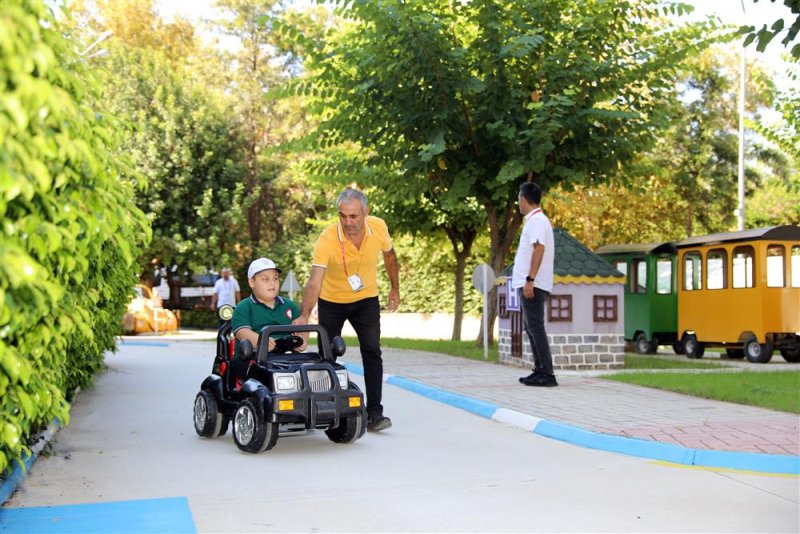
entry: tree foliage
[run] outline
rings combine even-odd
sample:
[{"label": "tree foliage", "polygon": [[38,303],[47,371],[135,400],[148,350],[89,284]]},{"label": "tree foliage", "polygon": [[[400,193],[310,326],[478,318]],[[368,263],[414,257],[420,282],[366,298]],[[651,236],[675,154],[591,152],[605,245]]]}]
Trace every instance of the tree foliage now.
[{"label": "tree foliage", "polygon": [[615,2],[560,0],[537,1],[515,0],[457,3],[443,0],[423,2],[343,2],[339,12],[348,21],[330,30],[316,47],[307,46],[309,82],[299,90],[317,100],[313,110],[321,120],[316,139],[320,147],[337,149],[347,140],[360,148],[355,164],[338,163],[333,172],[360,178],[385,194],[380,202],[404,215],[413,210],[415,227],[464,228],[487,221],[491,243],[491,264],[497,273],[503,269],[521,222],[516,207],[517,185],[524,180],[534,180],[547,190],[557,185],[602,182],[613,176],[618,166],[650,144],[662,97],[673,82],[675,62],[705,45],[705,31],[715,28],[711,22],[679,27],[671,26],[662,16],[661,8],[674,12],[686,9],[684,5],[643,0]]},{"label": "tree foliage", "polygon": [[105,351],[114,350],[121,315],[132,292],[137,248],[149,237],[149,227],[142,213],[133,206],[134,184],[127,157],[116,150],[122,129],[95,105],[99,86],[81,57],[72,52],[77,43],[65,41],[60,25],[42,2],[5,3],[0,14],[0,141],[0,216],[2,220],[0,298],[0,472],[25,455],[28,435],[55,418],[68,421],[68,401],[76,387],[88,385],[95,371],[101,367]]},{"label": "tree foliage", "polygon": [[[763,52],[773,39],[783,33],[786,33],[781,40],[781,44],[788,48],[795,40],[800,30],[800,0],[784,0],[783,3],[790,11],[795,18],[787,17],[788,23],[782,18],[777,19],[768,27],[766,23],[759,29],[751,25],[745,25],[740,28],[740,33],[745,34],[744,47],[756,42],[756,48],[759,52]],[[790,49],[790,53],[795,59],[800,59],[800,43],[795,43]],[[754,4],[758,4],[759,0],[753,0]],[[777,0],[769,0],[773,3]]]}]

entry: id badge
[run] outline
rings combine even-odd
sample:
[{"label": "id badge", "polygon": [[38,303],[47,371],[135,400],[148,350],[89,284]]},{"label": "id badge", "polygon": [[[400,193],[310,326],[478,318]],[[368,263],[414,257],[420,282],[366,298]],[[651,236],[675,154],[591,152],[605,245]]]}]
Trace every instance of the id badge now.
[{"label": "id badge", "polygon": [[358,274],[354,274],[348,277],[348,282],[351,287],[353,292],[357,292],[361,290],[365,287],[363,283]]}]

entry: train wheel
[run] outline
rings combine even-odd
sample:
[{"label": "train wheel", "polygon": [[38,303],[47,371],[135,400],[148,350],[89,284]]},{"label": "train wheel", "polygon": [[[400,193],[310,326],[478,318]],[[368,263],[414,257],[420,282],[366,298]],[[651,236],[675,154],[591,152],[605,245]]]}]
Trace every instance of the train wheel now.
[{"label": "train wheel", "polygon": [[634,344],[636,351],[640,354],[646,354],[654,352],[654,344],[649,342],[646,337],[644,333],[639,333],[635,339]]},{"label": "train wheel", "polygon": [[760,345],[756,339],[751,339],[744,343],[743,350],[744,354],[747,360],[752,363],[766,363],[770,361],[772,356],[772,347],[770,343],[761,344]]},{"label": "train wheel", "polygon": [[727,348],[726,351],[727,357],[731,359],[740,359],[744,358],[744,353],[742,349]]},{"label": "train wheel", "polygon": [[796,363],[800,362],[800,346],[796,346],[793,348],[784,348],[780,349],[781,356],[788,362],[792,363]]},{"label": "train wheel", "polygon": [[703,357],[705,348],[703,344],[698,342],[696,336],[693,334],[686,334],[682,342],[686,356],[692,359],[698,359]]},{"label": "train wheel", "polygon": [[672,345],[673,350],[675,354],[680,355],[685,353],[685,350],[682,342],[680,341],[675,341]]}]

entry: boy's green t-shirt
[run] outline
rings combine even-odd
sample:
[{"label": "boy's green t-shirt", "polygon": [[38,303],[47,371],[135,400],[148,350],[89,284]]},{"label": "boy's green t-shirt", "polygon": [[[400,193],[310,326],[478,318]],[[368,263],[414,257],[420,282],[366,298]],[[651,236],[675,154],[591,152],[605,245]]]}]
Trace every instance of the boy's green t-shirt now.
[{"label": "boy's green t-shirt", "polygon": [[[276,296],[274,309],[257,300],[255,296],[251,295],[238,303],[234,311],[231,321],[233,335],[241,328],[248,327],[258,334],[265,326],[277,325],[288,325],[301,314],[298,305],[290,299]],[[235,357],[240,358],[241,356],[238,339],[235,348]],[[276,338],[283,337],[287,334],[274,334],[270,337]]]}]

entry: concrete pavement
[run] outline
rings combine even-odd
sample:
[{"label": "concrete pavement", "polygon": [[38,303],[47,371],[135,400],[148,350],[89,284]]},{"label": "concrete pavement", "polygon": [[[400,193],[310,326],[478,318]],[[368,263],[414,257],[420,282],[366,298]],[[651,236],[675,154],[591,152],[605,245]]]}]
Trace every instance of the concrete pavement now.
[{"label": "concrete pavement", "polygon": [[[584,446],[686,464],[794,474],[800,474],[800,415],[705,399],[602,379],[599,372],[563,371],[558,373],[559,388],[536,388],[523,386],[517,380],[531,371],[509,366],[420,351],[384,348],[384,374],[387,382],[488,417],[544,435]],[[728,361],[728,365],[763,371],[799,368],[777,357],[769,364],[752,364],[742,361]],[[185,331],[171,336],[161,336],[158,340],[164,342],[213,338],[214,333]],[[348,352],[342,359],[353,370],[360,371],[361,362],[358,347],[348,347]],[[139,336],[125,339],[127,343],[153,343],[155,339]],[[387,407],[387,415],[391,416],[391,407]]]}]

